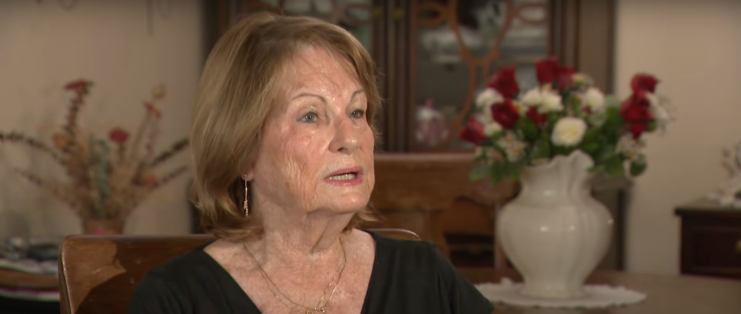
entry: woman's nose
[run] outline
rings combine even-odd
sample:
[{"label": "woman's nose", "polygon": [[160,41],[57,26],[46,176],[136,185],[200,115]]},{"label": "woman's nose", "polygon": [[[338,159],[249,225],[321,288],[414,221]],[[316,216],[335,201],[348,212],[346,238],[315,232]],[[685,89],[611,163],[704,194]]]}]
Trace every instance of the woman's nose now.
[{"label": "woman's nose", "polygon": [[347,154],[351,153],[357,149],[359,145],[359,137],[357,133],[358,131],[351,118],[345,117],[335,123],[335,131],[333,140],[330,146],[330,149],[335,152],[343,153]]}]

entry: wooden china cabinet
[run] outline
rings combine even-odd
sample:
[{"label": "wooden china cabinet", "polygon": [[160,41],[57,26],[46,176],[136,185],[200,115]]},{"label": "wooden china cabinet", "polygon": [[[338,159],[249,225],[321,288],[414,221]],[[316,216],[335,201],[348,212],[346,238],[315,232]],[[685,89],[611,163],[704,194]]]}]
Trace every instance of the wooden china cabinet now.
[{"label": "wooden china cabinet", "polygon": [[379,150],[385,152],[435,152],[468,151],[473,147],[457,139],[457,135],[470,113],[475,96],[486,84],[491,75],[501,66],[518,65],[518,76],[524,90],[536,84],[533,60],[552,55],[558,56],[563,63],[589,73],[603,90],[611,89],[614,11],[614,0],[340,0],[219,0],[212,3],[215,16],[215,36],[219,36],[241,16],[263,10],[268,10],[289,15],[310,15],[341,25],[355,35],[371,53],[381,74],[379,85],[386,101],[380,122],[383,138]]},{"label": "wooden china cabinet", "polygon": [[[240,17],[265,10],[291,15],[305,15],[317,17],[342,26],[356,36],[371,53],[380,73],[379,86],[385,102],[378,125],[383,137],[378,149],[379,153],[440,154],[455,152],[471,152],[474,147],[456,138],[471,112],[476,94],[482,90],[493,73],[502,66],[517,65],[521,91],[536,85],[533,61],[551,55],[558,56],[562,63],[590,74],[598,86],[609,93],[612,86],[614,0],[218,0],[210,3],[214,40]],[[480,219],[487,215],[476,215],[476,211],[490,211],[465,200],[453,205],[460,211],[444,214],[443,229],[460,230],[472,225],[467,219]],[[489,251],[492,246],[493,221],[491,218],[483,238],[488,240]]]}]

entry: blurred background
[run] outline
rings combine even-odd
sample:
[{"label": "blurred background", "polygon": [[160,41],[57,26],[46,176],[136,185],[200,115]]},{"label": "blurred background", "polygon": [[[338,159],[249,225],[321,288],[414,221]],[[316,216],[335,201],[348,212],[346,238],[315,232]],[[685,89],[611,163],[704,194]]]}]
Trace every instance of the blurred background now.
[{"label": "blurred background", "polygon": [[[671,99],[676,121],[667,133],[647,138],[648,172],[636,179],[606,182],[601,198],[619,219],[618,231],[608,263],[612,269],[671,274],[680,273],[681,222],[674,209],[714,191],[729,175],[721,165],[723,148],[733,147],[741,141],[741,49],[741,0],[458,0],[312,0],[261,1],[201,0],[4,0],[0,2],[0,133],[19,132],[52,146],[54,137],[69,116],[71,94],[64,86],[81,78],[93,83],[76,120],[80,128],[105,137],[113,127],[136,131],[148,111],[144,105],[157,87],[167,92],[156,108],[161,115],[153,150],[164,151],[174,142],[188,135],[199,75],[209,50],[225,29],[239,17],[260,10],[281,10],[287,14],[311,15],[342,25],[358,37],[372,54],[381,73],[380,84],[386,103],[381,121],[384,140],[378,152],[411,154],[473,151],[472,147],[456,138],[472,109],[474,97],[483,89],[492,73],[502,66],[518,65],[517,77],[526,85],[537,83],[532,62],[554,54],[563,63],[590,74],[602,91],[624,97],[630,93],[629,79],[638,72],[648,72],[659,78],[659,93]],[[18,174],[14,169],[29,169],[43,178],[64,178],[66,172],[51,157],[28,145],[7,140],[0,142],[0,238],[23,237],[53,238],[83,232],[81,221],[68,204]],[[194,214],[186,195],[191,173],[187,171],[154,191],[127,217],[122,233],[149,235],[182,234],[197,232]],[[457,263],[481,263],[470,256],[481,255],[484,263],[492,263],[491,220],[477,233],[467,234],[459,226],[486,216],[469,207],[461,211],[442,215],[443,222],[459,219],[446,228],[451,252],[479,246],[461,254]],[[189,163],[187,150],[167,159],[164,170]],[[475,245],[464,239],[479,237]]]}]

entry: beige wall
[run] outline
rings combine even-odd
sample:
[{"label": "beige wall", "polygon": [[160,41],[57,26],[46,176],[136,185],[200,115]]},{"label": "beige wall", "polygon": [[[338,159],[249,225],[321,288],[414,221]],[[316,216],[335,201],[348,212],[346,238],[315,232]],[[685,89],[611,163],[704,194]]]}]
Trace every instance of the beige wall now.
[{"label": "beige wall", "polygon": [[665,135],[651,136],[648,141],[649,170],[637,180],[628,220],[627,265],[630,270],[663,273],[677,273],[679,268],[679,220],[673,215],[674,206],[702,196],[716,187],[727,176],[720,164],[722,147],[741,141],[741,1],[729,0],[664,1],[656,0],[619,0],[617,5],[616,52],[616,91],[621,95],[628,95],[630,77],[639,70],[653,73],[660,78],[659,92],[671,98],[676,111],[677,121]]},{"label": "beige wall", "polygon": [[[153,35],[147,33],[146,0],[77,1],[77,5],[71,12],[63,11],[57,1],[43,1],[11,0],[0,2],[0,131],[18,130],[50,142],[51,135],[63,122],[69,94],[61,90],[64,84],[72,79],[85,78],[95,82],[88,105],[84,108],[81,123],[104,135],[114,125],[134,130],[143,116],[142,102],[150,97],[150,92],[155,85],[162,83],[168,87],[168,100],[162,105],[163,116],[157,148],[162,149],[178,138],[187,137],[195,89],[203,58],[203,24],[201,2],[197,0],[153,1],[174,4],[167,19],[155,14]],[[13,234],[55,235],[80,232],[79,222],[67,207],[11,171],[12,167],[31,168],[43,176],[62,178],[62,174],[52,161],[25,146],[0,144],[0,237]],[[189,173],[157,192],[130,219],[126,232],[160,234],[187,232],[189,225],[185,194]],[[186,153],[167,164],[174,167],[189,161]]]}]

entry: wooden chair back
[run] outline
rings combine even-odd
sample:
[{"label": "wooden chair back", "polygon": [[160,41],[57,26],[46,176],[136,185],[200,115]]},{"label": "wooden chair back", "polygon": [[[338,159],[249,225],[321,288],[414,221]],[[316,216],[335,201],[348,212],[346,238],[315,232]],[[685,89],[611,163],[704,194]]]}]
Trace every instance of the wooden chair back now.
[{"label": "wooden chair back", "polygon": [[[475,156],[473,153],[407,153],[401,154],[379,153],[375,156],[375,186],[370,202],[374,209],[381,213],[383,221],[371,225],[390,228],[403,228],[419,234],[422,240],[432,242],[448,257],[449,251],[444,235],[446,221],[441,221],[443,217],[453,217],[461,221],[451,222],[451,225],[471,225],[466,216],[455,213],[456,208],[452,208],[458,199],[466,199],[484,208],[493,210],[498,205],[510,200],[516,191],[516,185],[508,181],[494,187],[488,180],[470,181],[469,174],[474,165],[473,160]],[[491,218],[488,225],[493,225],[493,218]],[[490,229],[489,233],[493,235],[493,229]],[[446,211],[451,214],[443,216]]]},{"label": "wooden chair back", "polygon": [[[77,235],[67,237],[61,245],[59,261],[60,301],[62,314],[92,314],[101,313],[112,314],[125,313],[138,283],[151,270],[165,264],[173,258],[193,250],[214,240],[210,235],[163,236],[138,236],[116,235],[106,236]],[[399,229],[371,229],[375,232],[395,239],[419,240],[418,236],[411,231]]]}]

